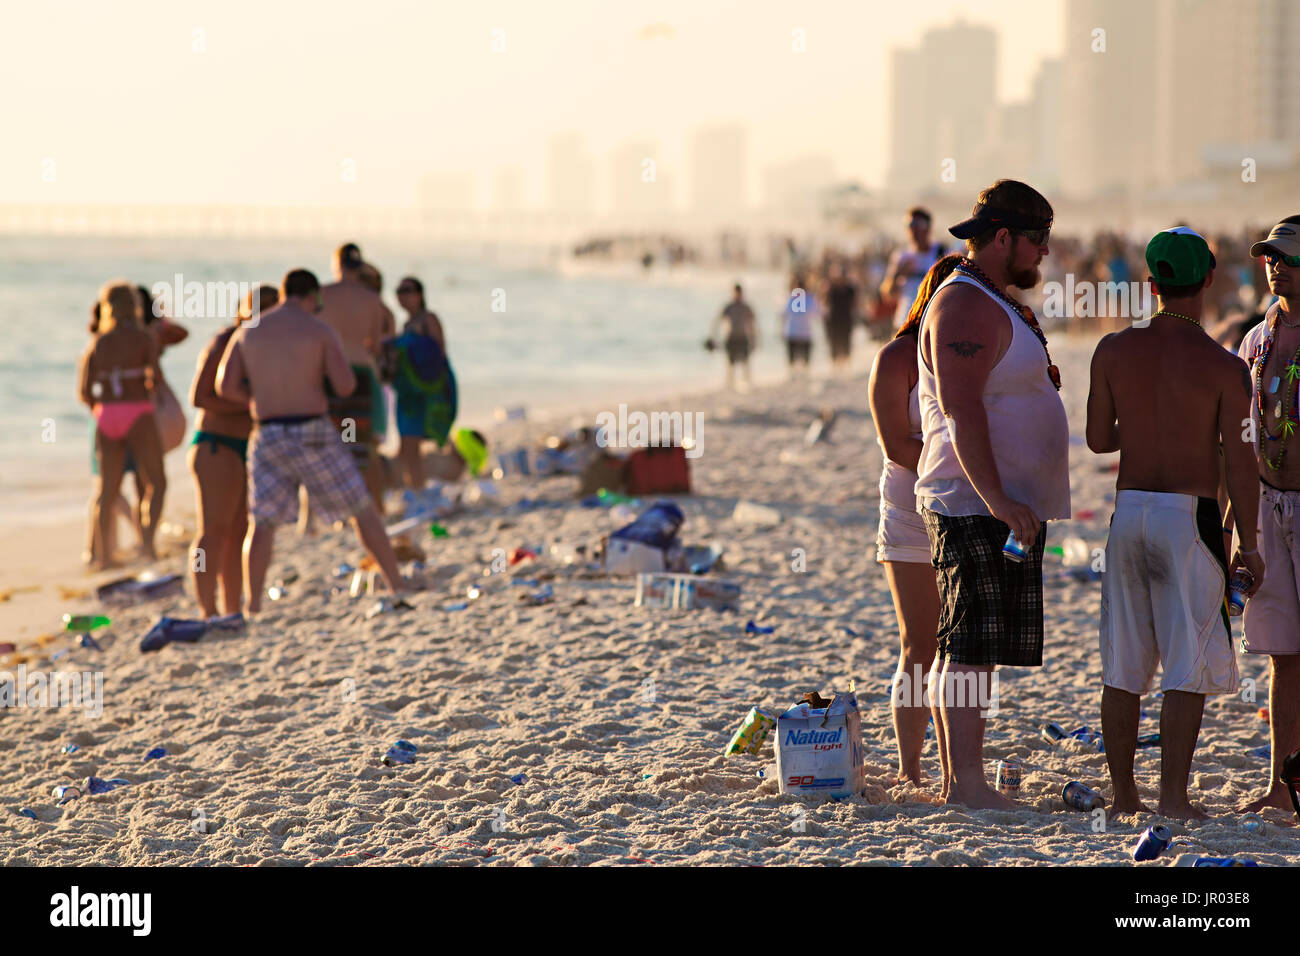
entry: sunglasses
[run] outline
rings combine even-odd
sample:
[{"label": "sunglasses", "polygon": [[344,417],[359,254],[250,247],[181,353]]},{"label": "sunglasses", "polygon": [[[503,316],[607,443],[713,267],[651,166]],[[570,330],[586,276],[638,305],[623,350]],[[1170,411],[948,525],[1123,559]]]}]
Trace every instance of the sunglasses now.
[{"label": "sunglasses", "polygon": [[1031,243],[1038,246],[1042,246],[1047,244],[1050,233],[1050,229],[1041,229],[1037,230],[1014,230],[1014,234],[1024,237]]},{"label": "sunglasses", "polygon": [[1288,266],[1293,268],[1300,267],[1300,255],[1292,256],[1288,256],[1274,253],[1266,255],[1265,259],[1270,266],[1275,267],[1280,263],[1284,263]]}]

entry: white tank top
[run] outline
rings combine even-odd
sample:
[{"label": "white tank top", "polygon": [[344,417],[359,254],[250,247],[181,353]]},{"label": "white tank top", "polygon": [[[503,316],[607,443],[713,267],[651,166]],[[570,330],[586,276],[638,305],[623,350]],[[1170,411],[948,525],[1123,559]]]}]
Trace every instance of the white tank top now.
[{"label": "white tank top", "polygon": [[[1031,507],[1040,521],[1070,517],[1069,444],[1068,420],[1061,398],[1049,378],[1043,345],[1016,310],[971,278],[955,271],[939,288],[954,282],[967,282],[993,298],[1007,313],[1013,334],[1010,346],[991,371],[983,393],[992,449],[1004,494]],[[923,446],[915,489],[917,507],[952,516],[990,513],[962,469],[949,436],[948,420],[940,410],[934,373],[920,360],[919,385]]]},{"label": "white tank top", "polygon": [[[916,511],[916,501],[914,487],[917,480],[917,473],[889,459],[885,452],[884,445],[878,434],[877,441],[882,453],[883,464],[879,487],[881,503],[911,512]],[[919,377],[918,382],[909,392],[908,420],[909,420],[909,438],[922,439],[922,434],[919,395]]]}]

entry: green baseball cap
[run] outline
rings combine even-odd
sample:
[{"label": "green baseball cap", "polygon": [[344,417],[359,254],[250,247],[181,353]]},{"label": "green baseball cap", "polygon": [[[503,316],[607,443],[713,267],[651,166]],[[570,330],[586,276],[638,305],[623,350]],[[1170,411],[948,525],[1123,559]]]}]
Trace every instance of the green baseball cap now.
[{"label": "green baseball cap", "polygon": [[1145,259],[1153,279],[1159,284],[1162,280],[1177,286],[1191,285],[1201,281],[1216,264],[1215,258],[1203,236],[1186,227],[1176,227],[1159,232],[1150,240],[1145,252]]}]

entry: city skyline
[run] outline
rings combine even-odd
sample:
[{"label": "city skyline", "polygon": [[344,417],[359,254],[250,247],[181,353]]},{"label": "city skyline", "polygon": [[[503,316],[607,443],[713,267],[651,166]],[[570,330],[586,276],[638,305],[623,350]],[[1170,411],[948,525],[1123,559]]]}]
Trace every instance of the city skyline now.
[{"label": "city skyline", "polygon": [[[598,182],[609,176],[614,153],[628,144],[652,142],[678,206],[689,206],[691,137],[701,128],[735,124],[746,129],[746,195],[750,204],[761,201],[766,171],[813,155],[828,159],[839,175],[875,189],[885,181],[886,50],[967,9],[955,0],[939,0],[922,10],[898,10],[882,2],[801,9],[770,0],[697,4],[667,0],[646,11],[577,0],[547,11],[519,1],[471,11],[394,1],[375,5],[339,32],[342,7],[318,4],[310,17],[245,0],[175,6],[155,0],[136,0],[128,8],[75,4],[67,16],[32,5],[11,14],[0,71],[10,88],[25,91],[0,106],[5,128],[25,131],[0,158],[0,202],[412,205],[422,196],[454,193],[456,177],[472,174],[470,208],[490,211],[503,198],[534,210],[548,204],[547,154],[552,136],[570,130],[581,133]],[[977,12],[1023,60],[1001,65],[1000,86],[1027,90],[1034,62],[1053,55],[1059,30],[1040,30],[1057,15],[1028,0],[1002,0]],[[610,204],[611,191],[603,183],[594,198],[597,210]]]}]

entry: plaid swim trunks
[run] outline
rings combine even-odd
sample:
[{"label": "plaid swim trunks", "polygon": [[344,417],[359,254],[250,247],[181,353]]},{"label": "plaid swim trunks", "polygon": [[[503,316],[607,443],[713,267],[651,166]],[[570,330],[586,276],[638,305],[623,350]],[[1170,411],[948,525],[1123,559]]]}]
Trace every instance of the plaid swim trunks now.
[{"label": "plaid swim trunks", "polygon": [[295,423],[259,423],[250,440],[248,462],[249,486],[249,514],[258,520],[278,525],[297,521],[299,484],[307,489],[313,509],[328,524],[348,518],[366,505],[370,499],[363,481],[337,430],[327,417],[322,416]]},{"label": "plaid swim trunks", "polygon": [[987,515],[946,516],[922,508],[937,580],[941,608],[938,629],[938,653],[942,658],[957,664],[984,665],[1041,666],[1044,637],[1042,579],[1042,560],[1046,538],[1046,523],[1040,527],[1038,538],[1022,563],[1006,559],[1001,552],[1011,529],[1002,521]]}]

